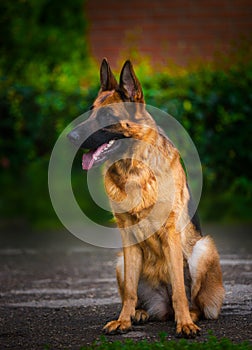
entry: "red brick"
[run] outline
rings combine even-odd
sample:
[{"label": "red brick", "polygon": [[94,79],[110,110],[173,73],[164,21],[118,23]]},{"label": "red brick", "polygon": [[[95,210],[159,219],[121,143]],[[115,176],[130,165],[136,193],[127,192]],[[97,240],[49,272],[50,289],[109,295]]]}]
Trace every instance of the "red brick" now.
[{"label": "red brick", "polygon": [[122,2],[111,0],[104,1],[98,0],[87,0],[86,13],[90,24],[88,34],[90,48],[95,57],[99,58],[108,55],[115,65],[124,52],[129,52],[130,48],[136,46],[141,54],[147,54],[152,57],[153,62],[164,62],[171,58],[178,63],[185,64],[197,56],[211,58],[217,48],[224,51],[228,48],[229,44],[241,36],[246,36],[252,32],[252,5],[251,0],[178,0],[174,1],[158,0],[154,2],[150,0],[129,0]]}]

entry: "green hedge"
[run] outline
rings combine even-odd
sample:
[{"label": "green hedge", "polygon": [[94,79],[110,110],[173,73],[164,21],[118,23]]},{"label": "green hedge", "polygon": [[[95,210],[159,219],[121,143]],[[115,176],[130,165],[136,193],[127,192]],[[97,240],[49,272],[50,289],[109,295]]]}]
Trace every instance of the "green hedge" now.
[{"label": "green hedge", "polygon": [[0,200],[0,218],[6,218],[20,217],[41,225],[59,225],[50,203],[47,186],[47,170],[50,154],[57,137],[68,123],[88,108],[92,91],[89,87],[95,73],[94,65],[88,54],[87,45],[85,41],[86,22],[84,14],[84,0],[67,1],[63,3],[57,0],[19,0],[14,2],[4,1],[0,3],[0,22],[2,30],[0,64],[0,128],[1,132],[0,143],[0,178],[2,190]]},{"label": "green hedge", "polygon": [[205,68],[201,66],[195,71],[188,71],[185,75],[178,77],[172,77],[167,74],[159,74],[144,83],[146,100],[151,104],[160,108],[174,116],[188,131],[197,148],[202,162],[204,177],[204,184],[203,199],[204,207],[203,214],[205,218],[214,220],[227,219],[237,220],[244,219],[250,220],[249,206],[252,198],[252,162],[251,143],[252,124],[250,120],[252,113],[252,92],[250,86],[252,86],[252,61],[246,64],[234,62],[224,69],[211,67]]}]

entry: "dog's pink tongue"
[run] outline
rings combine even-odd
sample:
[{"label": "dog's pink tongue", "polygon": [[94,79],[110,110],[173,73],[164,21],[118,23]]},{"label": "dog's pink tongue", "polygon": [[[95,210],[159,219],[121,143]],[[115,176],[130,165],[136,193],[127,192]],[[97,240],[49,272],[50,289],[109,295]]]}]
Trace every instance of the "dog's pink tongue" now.
[{"label": "dog's pink tongue", "polygon": [[107,144],[103,144],[95,150],[90,150],[88,153],[84,153],[82,159],[82,166],[83,170],[87,170],[91,169],[95,161],[94,157],[99,155],[104,149],[105,147],[106,149]]},{"label": "dog's pink tongue", "polygon": [[96,150],[92,150],[87,153],[84,153],[82,159],[82,169],[84,170],[88,170],[92,168],[94,162],[94,158],[93,158],[95,151]]}]

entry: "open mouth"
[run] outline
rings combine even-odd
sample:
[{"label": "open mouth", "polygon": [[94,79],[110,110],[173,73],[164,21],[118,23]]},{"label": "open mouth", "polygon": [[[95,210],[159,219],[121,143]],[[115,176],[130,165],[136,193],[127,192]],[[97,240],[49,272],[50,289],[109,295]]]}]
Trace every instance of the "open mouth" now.
[{"label": "open mouth", "polygon": [[[112,132],[110,126],[96,130],[95,132],[90,135],[88,130],[92,129],[92,125],[80,124],[67,135],[70,141],[79,148],[85,151],[84,152],[82,158],[82,166],[83,170],[90,170],[94,166],[101,164],[109,158],[117,151],[123,147],[121,140],[125,138],[124,134],[121,132]],[[81,142],[83,138],[84,142]]]},{"label": "open mouth", "polygon": [[107,159],[108,159],[112,152],[114,153],[120,146],[120,140],[116,140],[112,139],[108,143],[104,143],[97,148],[95,149],[91,149],[87,150],[87,152],[83,154],[82,161],[82,169],[84,170],[88,170],[92,168],[94,166],[98,165],[102,163]]}]

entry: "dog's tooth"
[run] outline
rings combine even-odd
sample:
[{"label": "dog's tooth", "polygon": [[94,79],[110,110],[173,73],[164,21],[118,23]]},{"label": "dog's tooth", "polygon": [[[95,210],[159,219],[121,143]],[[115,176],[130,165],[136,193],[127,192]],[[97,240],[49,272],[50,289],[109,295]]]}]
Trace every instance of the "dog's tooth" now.
[{"label": "dog's tooth", "polygon": [[109,145],[111,145],[116,141],[114,140],[110,140],[109,143]]}]

